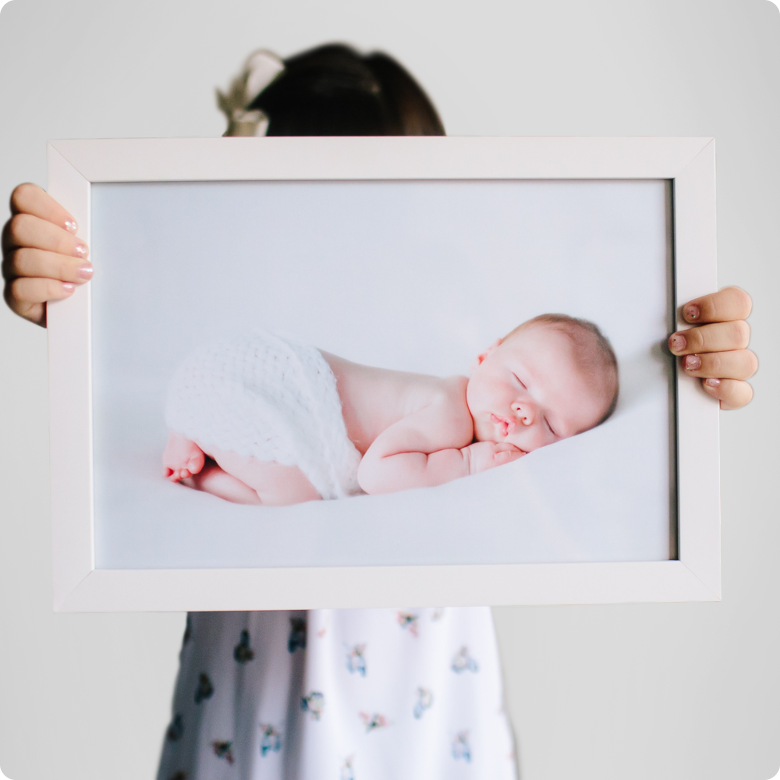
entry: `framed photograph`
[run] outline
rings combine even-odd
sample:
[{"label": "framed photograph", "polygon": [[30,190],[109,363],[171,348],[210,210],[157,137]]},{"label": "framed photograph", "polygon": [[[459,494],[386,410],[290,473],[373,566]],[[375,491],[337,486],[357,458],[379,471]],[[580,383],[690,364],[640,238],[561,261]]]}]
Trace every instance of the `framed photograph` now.
[{"label": "framed photograph", "polygon": [[78,221],[96,270],[94,280],[48,310],[55,610],[226,610],[720,600],[718,406],[692,378],[680,375],[665,345],[683,302],[716,289],[714,139],[710,138],[392,138],[246,138],[53,141],[49,145],[49,191]]}]

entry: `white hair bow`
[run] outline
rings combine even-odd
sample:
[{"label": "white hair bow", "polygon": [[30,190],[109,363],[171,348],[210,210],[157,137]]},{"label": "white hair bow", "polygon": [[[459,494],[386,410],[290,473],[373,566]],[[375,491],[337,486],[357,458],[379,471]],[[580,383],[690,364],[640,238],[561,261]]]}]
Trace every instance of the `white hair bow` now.
[{"label": "white hair bow", "polygon": [[228,119],[228,127],[223,136],[263,136],[268,132],[269,118],[260,110],[247,110],[247,106],[251,104],[265,88],[271,84],[284,70],[284,63],[278,56],[267,50],[259,50],[250,55],[243,70],[233,81],[227,93],[217,90],[218,105]]}]

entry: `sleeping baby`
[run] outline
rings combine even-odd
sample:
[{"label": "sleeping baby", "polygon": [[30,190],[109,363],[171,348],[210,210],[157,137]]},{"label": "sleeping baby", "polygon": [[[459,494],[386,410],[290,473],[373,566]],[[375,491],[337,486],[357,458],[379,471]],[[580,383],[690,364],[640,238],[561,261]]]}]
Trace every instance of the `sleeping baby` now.
[{"label": "sleeping baby", "polygon": [[312,500],[341,498],[362,492],[374,494],[438,485],[514,461],[530,452],[595,427],[612,414],[618,395],[617,359],[609,343],[593,323],[563,315],[549,313],[527,321],[484,351],[473,363],[470,376],[436,377],[357,364],[286,337],[262,331],[215,343],[196,351],[176,372],[169,391],[166,413],[169,437],[163,458],[165,476],[237,503],[279,506]]}]

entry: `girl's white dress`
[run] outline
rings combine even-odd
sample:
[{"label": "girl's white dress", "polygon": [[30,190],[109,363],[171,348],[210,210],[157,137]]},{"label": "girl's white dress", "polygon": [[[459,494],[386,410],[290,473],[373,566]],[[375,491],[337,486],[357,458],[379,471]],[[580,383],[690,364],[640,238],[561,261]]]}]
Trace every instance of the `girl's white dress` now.
[{"label": "girl's white dress", "polygon": [[[330,610],[290,612],[193,613],[188,618],[170,724],[167,730],[158,780],[456,780],[460,778],[515,779],[512,735],[503,709],[500,664],[490,608]],[[168,426],[194,439],[264,460],[299,466],[324,498],[342,498],[359,491],[356,476],[360,456],[346,433],[335,377],[317,348],[263,330],[204,345],[179,366],[170,388],[166,413]]]},{"label": "girl's white dress", "polygon": [[336,610],[256,612],[193,613],[188,616],[170,723],[165,738],[158,780],[454,780],[461,778],[512,780],[516,778],[512,735],[504,709],[500,663],[490,608]]}]

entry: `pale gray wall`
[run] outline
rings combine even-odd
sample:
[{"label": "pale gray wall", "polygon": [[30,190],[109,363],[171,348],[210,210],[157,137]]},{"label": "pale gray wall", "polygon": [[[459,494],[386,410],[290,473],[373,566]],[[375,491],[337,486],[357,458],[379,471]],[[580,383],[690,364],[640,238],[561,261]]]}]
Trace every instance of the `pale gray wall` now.
[{"label": "pale gray wall", "polygon": [[[399,57],[430,91],[451,134],[514,135],[713,135],[717,137],[720,283],[738,283],[755,296],[754,345],[762,360],[755,402],[744,412],[722,415],[724,602],[715,604],[498,609],[496,614],[523,780],[596,779],[763,780],[774,775],[780,763],[780,715],[778,711],[778,533],[775,488],[778,476],[777,339],[780,177],[780,12],[769,0],[576,0],[483,0],[479,3],[448,0],[278,0],[274,2],[167,0],[11,0],[0,13],[0,194],[26,179],[46,184],[44,141],[54,137],[214,136],[225,127],[213,104],[213,87],[225,86],[248,52],[262,44],[285,55],[334,38],[387,50]],[[0,767],[13,780],[152,778],[168,709],[183,622],[182,615],[53,615],[51,611],[45,333],[2,311],[0,315],[0,611]]]}]

